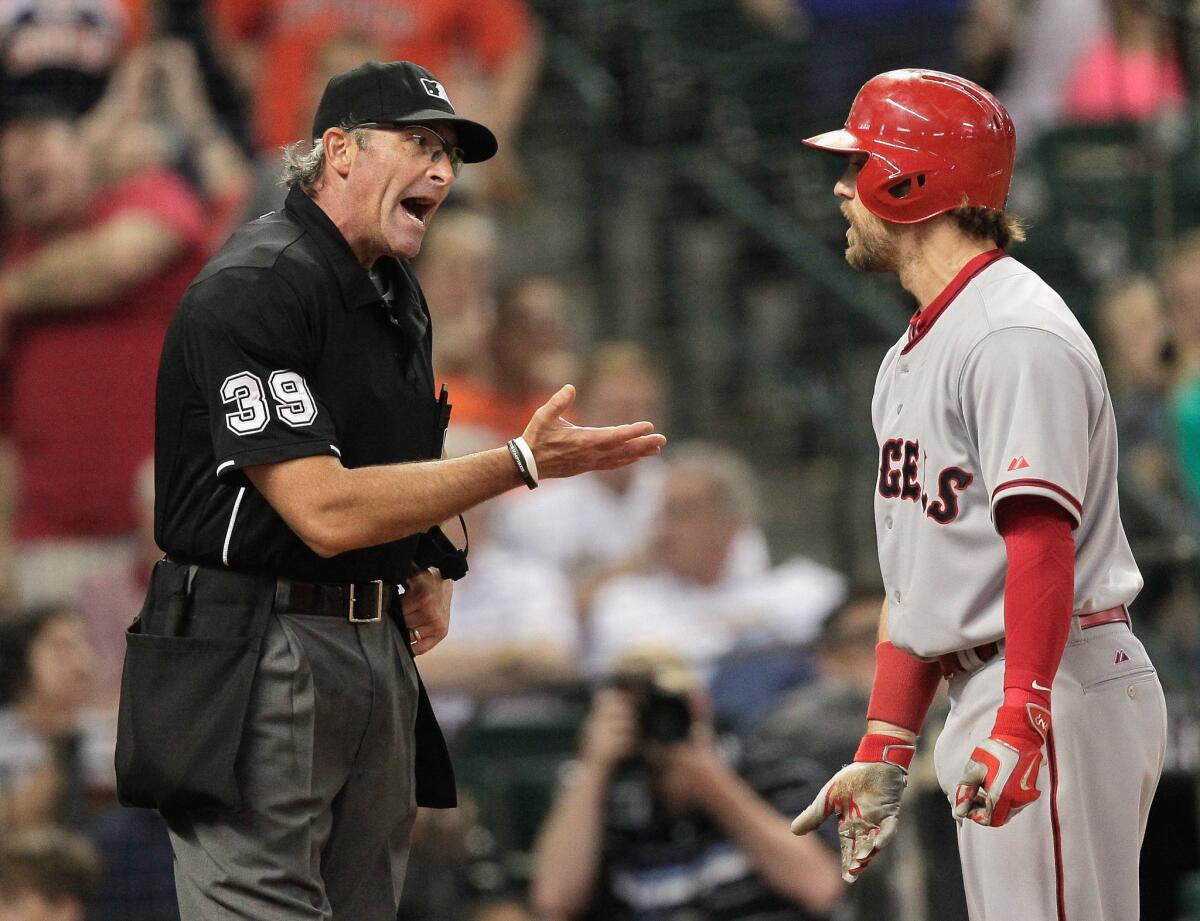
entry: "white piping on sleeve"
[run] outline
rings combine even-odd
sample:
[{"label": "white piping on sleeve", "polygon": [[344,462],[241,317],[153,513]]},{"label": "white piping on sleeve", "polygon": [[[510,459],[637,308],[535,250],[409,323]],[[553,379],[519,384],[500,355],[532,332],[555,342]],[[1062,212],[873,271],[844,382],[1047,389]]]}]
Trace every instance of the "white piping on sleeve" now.
[{"label": "white piping on sleeve", "polygon": [[222,554],[222,562],[227,568],[229,565],[229,560],[228,555],[235,522],[246,488],[244,485],[240,488],[234,504],[225,539]]},{"label": "white piping on sleeve", "polygon": [[227,468],[235,464],[235,460],[227,460],[219,465],[216,469],[216,475],[220,476],[221,472]]}]

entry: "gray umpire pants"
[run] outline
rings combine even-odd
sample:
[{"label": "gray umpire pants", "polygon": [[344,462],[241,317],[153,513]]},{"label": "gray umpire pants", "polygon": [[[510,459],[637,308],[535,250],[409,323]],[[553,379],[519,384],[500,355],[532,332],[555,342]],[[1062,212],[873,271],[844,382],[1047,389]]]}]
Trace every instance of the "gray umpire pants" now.
[{"label": "gray umpire pants", "polygon": [[265,634],[236,774],[248,809],[238,813],[189,812],[166,815],[175,855],[176,885],[182,921],[394,921],[400,897],[410,829],[416,813],[414,794],[414,728],[418,695],[417,674],[400,630],[387,615],[377,622],[357,624],[332,616],[274,614]]}]

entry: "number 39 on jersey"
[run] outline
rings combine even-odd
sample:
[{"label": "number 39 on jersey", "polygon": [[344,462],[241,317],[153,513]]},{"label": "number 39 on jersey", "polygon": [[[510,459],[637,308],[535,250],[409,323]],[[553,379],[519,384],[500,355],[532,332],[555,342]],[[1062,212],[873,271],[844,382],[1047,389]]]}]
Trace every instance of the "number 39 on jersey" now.
[{"label": "number 39 on jersey", "polygon": [[268,377],[268,387],[274,406],[268,405],[261,379],[254,373],[245,371],[230,375],[222,382],[221,397],[223,403],[235,405],[235,410],[225,414],[227,427],[237,435],[251,435],[262,431],[269,425],[272,408],[279,420],[294,428],[311,425],[318,413],[317,405],[303,377],[294,370],[276,370]]}]

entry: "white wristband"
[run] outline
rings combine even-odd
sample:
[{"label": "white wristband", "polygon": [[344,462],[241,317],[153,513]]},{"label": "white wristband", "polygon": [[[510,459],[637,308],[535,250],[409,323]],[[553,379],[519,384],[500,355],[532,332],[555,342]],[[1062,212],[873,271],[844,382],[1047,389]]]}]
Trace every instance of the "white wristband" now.
[{"label": "white wristband", "polygon": [[522,436],[518,436],[512,440],[521,453],[525,461],[535,486],[539,480],[539,475],[535,456],[532,450],[526,441]]}]

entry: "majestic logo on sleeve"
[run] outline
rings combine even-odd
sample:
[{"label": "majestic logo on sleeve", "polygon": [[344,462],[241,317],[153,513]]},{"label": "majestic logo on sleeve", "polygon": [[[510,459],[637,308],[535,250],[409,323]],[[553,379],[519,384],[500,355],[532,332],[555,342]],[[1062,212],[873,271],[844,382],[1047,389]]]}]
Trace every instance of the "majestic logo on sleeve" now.
[{"label": "majestic logo on sleeve", "polygon": [[957,519],[959,512],[959,495],[973,482],[973,474],[956,466],[946,467],[939,472],[936,479],[936,495],[930,496],[923,486],[923,472],[920,464],[922,453],[918,441],[892,437],[882,443],[880,453],[878,492],[883,498],[919,502],[927,517],[940,524],[949,524]]}]

